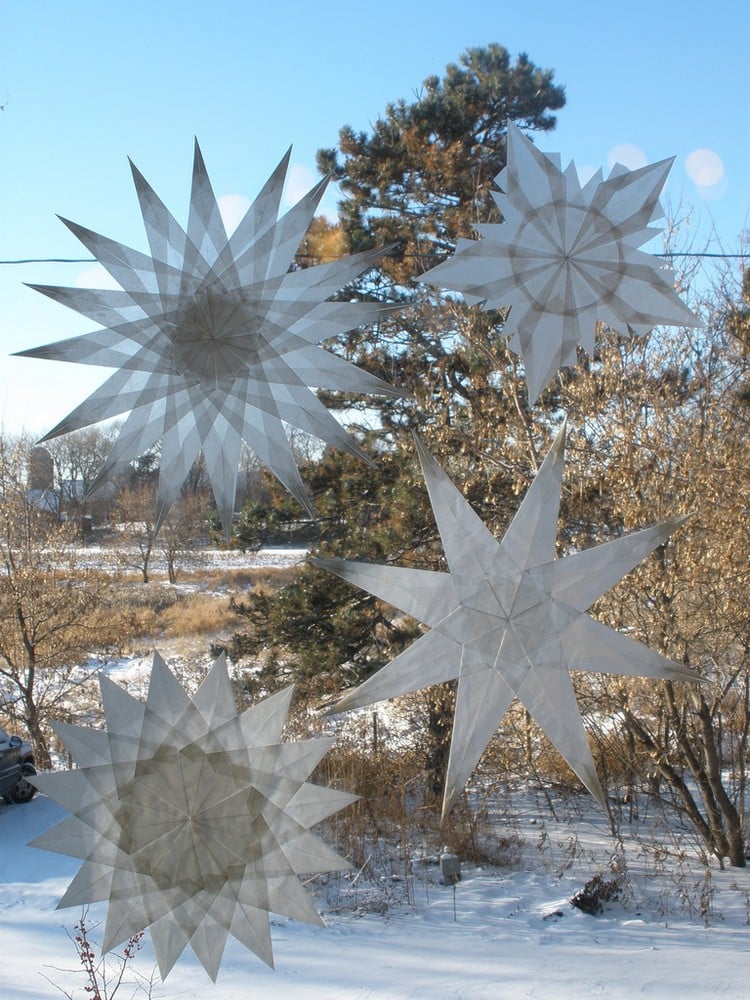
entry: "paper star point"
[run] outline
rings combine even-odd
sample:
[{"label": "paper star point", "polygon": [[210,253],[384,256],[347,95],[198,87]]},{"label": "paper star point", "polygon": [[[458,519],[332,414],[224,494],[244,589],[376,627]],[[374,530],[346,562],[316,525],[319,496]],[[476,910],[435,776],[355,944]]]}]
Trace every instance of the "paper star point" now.
[{"label": "paper star point", "polygon": [[156,652],[145,705],[104,676],[99,679],[108,729],[102,731],[60,723],[56,731],[77,759],[78,769],[35,776],[34,784],[73,814],[31,843],[36,847],[81,858],[84,862],[58,906],[63,907],[109,901],[102,949],[106,952],[149,925],[161,976],[165,977],[188,944],[215,981],[226,941],[230,933],[269,965],[273,965],[269,911],[321,926],[322,922],[297,877],[350,867],[309,830],[312,826],[355,800],[356,796],[308,783],[307,777],[331,745],[329,738],[281,743],[281,733],[289,709],[291,688],[272,696],[238,716],[224,658],[219,658],[192,699]]},{"label": "paper star point", "polygon": [[599,171],[582,187],[573,163],[562,172],[558,156],[543,154],[513,123],[508,124],[507,165],[495,179],[500,191],[492,194],[505,221],[476,226],[480,240],[459,240],[454,255],[426,273],[420,280],[464,293],[465,302],[491,310],[511,307],[504,327],[511,349],[524,360],[529,398],[535,401],[560,367],[577,363],[577,344],[593,355],[597,320],[617,329],[643,333],[660,324],[698,326],[698,319],[681,301],[673,288],[671,268],[663,261],[637,249],[660,232],[649,224],[664,215],[658,200],[673,160],[666,160],[631,171],[617,164],[605,181]]},{"label": "paper star point", "polygon": [[45,440],[130,411],[92,489],[96,488],[161,440],[157,524],[163,520],[196,458],[203,453],[225,534],[230,534],[241,446],[243,440],[307,511],[313,511],[284,429],[288,423],[363,459],[365,455],[310,388],[396,396],[402,393],[318,345],[356,326],[377,322],[390,308],[377,303],[330,301],[336,292],[374,264],[383,251],[364,252],[330,263],[289,271],[328,182],[324,179],[283,216],[277,218],[290,153],[286,154],[232,235],[228,236],[196,141],[188,223],[184,230],[132,163],[132,172],[151,252],[144,254],[63,219],[66,225],[119,283],[121,291],[31,286],[102,325],[100,330],[23,352],[19,355],[111,367],[118,370],[46,435]]},{"label": "paper star point", "polygon": [[448,573],[317,557],[313,563],[358,586],[429,626],[429,631],[341,701],[335,711],[353,709],[445,681],[457,680],[456,708],[443,805],[444,816],[450,811],[513,698],[518,698],[601,806],[605,798],[594,766],[569,672],[578,668],[614,674],[696,680],[694,673],[585,614],[592,604],[670,535],[684,519],[679,517],[558,560],[554,559],[566,435],[563,426],[501,541],[495,539],[421,443],[418,452],[449,569]]}]

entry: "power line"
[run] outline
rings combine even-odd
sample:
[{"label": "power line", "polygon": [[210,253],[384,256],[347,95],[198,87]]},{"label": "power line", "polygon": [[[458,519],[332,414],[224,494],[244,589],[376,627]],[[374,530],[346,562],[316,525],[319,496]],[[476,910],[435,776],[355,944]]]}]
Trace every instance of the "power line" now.
[{"label": "power line", "polygon": [[[665,252],[654,254],[652,256],[672,259],[677,258],[694,258],[735,259],[743,260],[750,258],[750,251],[737,253],[709,252]],[[41,263],[63,263],[67,264],[86,263],[100,263],[96,258],[29,258],[0,260],[0,265],[21,265]],[[404,253],[400,255],[387,254],[386,256],[397,256],[401,259],[419,259],[432,258],[441,260],[450,257],[449,253],[426,253]],[[305,254],[297,254],[295,259],[307,259],[318,260],[317,255]]]},{"label": "power line", "polygon": [[26,258],[24,259],[18,259],[0,260],[0,264],[5,265],[17,265],[41,263],[97,263],[96,259],[92,258],[80,258],[76,259],[70,258]]},{"label": "power line", "polygon": [[677,257],[688,258],[706,258],[729,259],[746,259],[750,258],[750,252],[729,254],[727,253],[701,252],[664,252],[653,256],[673,258]]}]

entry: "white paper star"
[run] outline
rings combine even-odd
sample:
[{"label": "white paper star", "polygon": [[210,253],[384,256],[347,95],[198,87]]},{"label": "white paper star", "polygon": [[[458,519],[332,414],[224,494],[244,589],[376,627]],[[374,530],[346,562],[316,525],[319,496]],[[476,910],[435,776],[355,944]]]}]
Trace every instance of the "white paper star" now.
[{"label": "white paper star", "polygon": [[106,732],[59,723],[55,729],[77,759],[79,769],[36,776],[33,783],[74,814],[31,843],[36,847],[84,859],[84,863],[60,902],[60,908],[109,899],[103,947],[106,952],[148,925],[163,979],[188,943],[214,981],[217,975],[229,932],[267,963],[273,965],[269,911],[319,925],[323,923],[297,878],[298,873],[318,873],[350,867],[308,830],[357,797],[310,784],[305,780],[333,742],[329,738],[280,743],[292,693],[290,688],[237,715],[223,655],[219,658],[191,700],[159,655],[155,653],[149,692],[145,706],[101,674],[100,683],[107,724]]},{"label": "white paper star", "polygon": [[288,271],[328,183],[323,180],[283,217],[277,218],[290,153],[285,156],[231,237],[227,236],[197,142],[187,231],[183,230],[136,168],[131,165],[151,251],[150,257],[68,221],[67,225],[123,288],[119,291],[31,286],[103,325],[100,330],[24,352],[20,355],[119,368],[116,372],[48,434],[44,440],[131,411],[93,488],[100,485],[162,439],[157,524],[161,523],[199,453],[203,452],[225,533],[230,533],[240,451],[243,439],[308,512],[312,510],[283,427],[285,421],[367,461],[366,456],[308,387],[398,396],[402,393],[317,345],[356,326],[378,321],[388,309],[380,304],[327,300],[375,262],[383,251],[360,253],[329,264]]},{"label": "white paper star", "polygon": [[501,542],[495,539],[425,449],[418,444],[421,463],[449,568],[447,573],[323,558],[311,560],[430,626],[430,631],[338,703],[334,711],[352,709],[444,681],[458,679],[455,715],[442,815],[449,811],[515,695],[523,704],[595,798],[604,806],[604,795],[595,770],[569,673],[570,669],[590,669],[606,673],[695,680],[693,673],[591,618],[584,612],[666,538],[685,519],[676,518],[554,562],[565,436],[563,427]]},{"label": "white paper star", "polygon": [[509,347],[524,360],[529,398],[534,402],[560,367],[577,363],[577,343],[593,355],[597,319],[616,329],[645,333],[658,324],[696,326],[700,323],[674,292],[671,268],[662,261],[637,249],[659,232],[648,224],[664,215],[658,199],[673,160],[666,160],[631,171],[618,164],[604,181],[600,170],[582,188],[573,163],[562,173],[559,155],[544,155],[512,122],[508,127],[507,165],[495,180],[502,192],[492,194],[505,221],[477,226],[481,241],[460,239],[454,256],[427,272],[420,280],[462,292],[467,303],[490,309],[511,308],[503,330],[510,336]]}]

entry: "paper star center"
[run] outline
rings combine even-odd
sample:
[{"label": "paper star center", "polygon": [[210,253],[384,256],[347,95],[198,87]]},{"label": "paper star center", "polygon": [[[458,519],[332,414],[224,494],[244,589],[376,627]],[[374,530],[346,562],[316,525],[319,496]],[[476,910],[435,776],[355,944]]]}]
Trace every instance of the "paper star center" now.
[{"label": "paper star center", "polygon": [[567,609],[547,593],[533,573],[526,571],[519,577],[510,575],[486,576],[474,581],[463,581],[461,605],[446,620],[443,627],[463,646],[461,675],[495,669],[517,691],[530,668],[560,662],[560,632],[574,617],[573,609]]},{"label": "paper star center", "polygon": [[165,316],[164,329],[172,344],[174,366],[180,374],[193,377],[208,391],[231,382],[259,363],[260,350],[264,342],[262,331],[264,321],[259,305],[236,291],[211,288],[205,288],[198,291],[174,312]]},{"label": "paper star center", "polygon": [[269,805],[267,798],[253,786],[252,768],[228,763],[225,753],[204,753],[191,746],[187,751],[161,753],[141,763],[127,791],[122,791],[115,819],[121,830],[119,845],[128,856],[134,870],[151,877],[162,890],[178,888],[188,896],[203,889],[216,892],[236,873],[260,858],[272,834],[263,814]]},{"label": "paper star center", "polygon": [[623,266],[622,235],[606,215],[591,208],[567,204],[563,214],[553,205],[544,205],[531,212],[519,227],[515,244],[508,250],[515,280],[525,291],[531,303],[541,312],[548,311],[572,318],[582,310],[595,307],[603,295],[603,287],[590,281],[592,269],[606,260],[607,286]]}]

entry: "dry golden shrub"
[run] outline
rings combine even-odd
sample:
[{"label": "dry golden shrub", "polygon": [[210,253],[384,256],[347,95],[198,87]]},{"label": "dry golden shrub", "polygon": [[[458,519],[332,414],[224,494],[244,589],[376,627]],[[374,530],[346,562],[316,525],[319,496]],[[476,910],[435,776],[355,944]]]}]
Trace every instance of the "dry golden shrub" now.
[{"label": "dry golden shrub", "polygon": [[205,568],[180,571],[180,584],[196,583],[204,590],[237,594],[249,589],[274,592],[289,583],[300,570],[297,566],[285,567],[227,568]]},{"label": "dry golden shrub", "polygon": [[361,797],[357,802],[328,821],[328,835],[356,868],[367,866],[370,858],[381,853],[383,843],[389,843],[392,854],[407,867],[419,857],[437,857],[445,845],[467,863],[487,863],[508,867],[515,865],[520,859],[522,840],[511,828],[496,825],[497,789],[486,793],[471,792],[471,800],[464,794],[443,823],[440,818],[441,802],[429,793],[423,748],[405,742],[392,746],[382,743],[374,746],[370,718],[363,716],[350,723],[321,763],[314,776],[316,782],[343,789]]},{"label": "dry golden shrub", "polygon": [[[107,622],[112,646],[123,649],[132,641],[151,637],[155,639],[205,635],[208,640],[223,632],[230,632],[242,626],[243,620],[233,606],[233,598],[241,600],[243,593],[251,588],[263,592],[274,591],[290,580],[296,571],[294,567],[277,569],[271,567],[258,569],[206,569],[180,573],[180,587],[167,584],[165,579],[155,578],[145,586],[137,575],[119,575],[114,581],[109,577],[110,595],[102,612]],[[200,589],[190,590],[192,584]]]},{"label": "dry golden shrub", "polygon": [[164,610],[159,616],[159,630],[165,637],[178,637],[188,635],[202,635],[211,636],[222,631],[239,627],[242,618],[231,608],[228,598],[212,594],[194,593],[186,595]]}]

